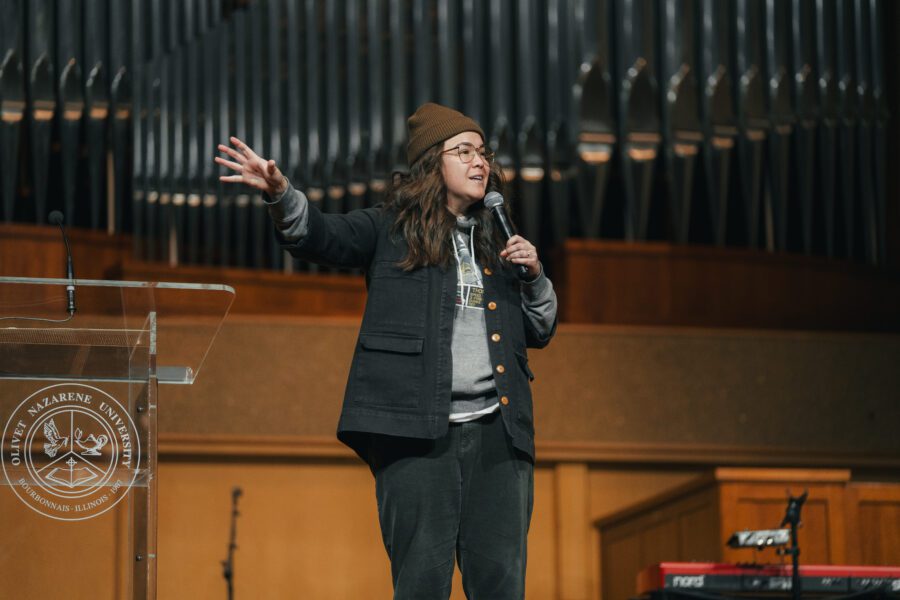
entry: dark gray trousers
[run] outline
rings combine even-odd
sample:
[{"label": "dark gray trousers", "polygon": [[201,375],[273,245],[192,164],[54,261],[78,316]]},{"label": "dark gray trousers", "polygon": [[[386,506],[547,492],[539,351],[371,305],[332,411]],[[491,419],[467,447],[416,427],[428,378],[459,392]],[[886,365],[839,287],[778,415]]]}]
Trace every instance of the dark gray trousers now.
[{"label": "dark gray trousers", "polygon": [[384,543],[391,561],[395,600],[419,599],[428,600],[449,598],[455,556],[459,564],[465,593],[469,600],[521,600],[524,596],[527,536],[533,505],[533,465],[527,456],[514,449],[498,412],[470,423],[451,424],[447,435],[437,441],[378,436],[372,440],[371,465],[375,476],[379,518]]}]

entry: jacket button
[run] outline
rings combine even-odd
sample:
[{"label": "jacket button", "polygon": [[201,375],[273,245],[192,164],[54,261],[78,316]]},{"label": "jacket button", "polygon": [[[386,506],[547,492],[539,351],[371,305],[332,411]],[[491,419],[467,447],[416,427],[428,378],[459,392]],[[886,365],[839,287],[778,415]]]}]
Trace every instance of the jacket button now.
[{"label": "jacket button", "polygon": [[499,333],[495,333],[491,335],[491,340],[494,342],[498,342],[501,340],[501,336]]},{"label": "jacket button", "polygon": [[488,303],[488,309],[492,311],[495,310],[496,310],[497,306],[496,302],[492,301]]},{"label": "jacket button", "polygon": [[483,270],[484,274],[489,276],[492,275],[492,271],[489,267],[485,267]]},{"label": "jacket button", "polygon": [[501,364],[496,366],[496,372],[501,374],[505,372],[505,367]]},{"label": "jacket button", "polygon": [[507,396],[502,396],[500,399],[500,403],[505,406],[509,404],[509,400]]}]

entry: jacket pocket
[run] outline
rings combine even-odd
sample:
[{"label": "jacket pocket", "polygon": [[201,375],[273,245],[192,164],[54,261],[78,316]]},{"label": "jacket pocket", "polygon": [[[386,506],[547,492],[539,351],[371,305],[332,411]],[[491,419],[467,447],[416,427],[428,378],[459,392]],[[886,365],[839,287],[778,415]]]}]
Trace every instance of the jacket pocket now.
[{"label": "jacket pocket", "polygon": [[515,353],[518,363],[522,369],[528,377],[529,381],[534,381],[535,377],[528,364],[528,358],[523,354],[517,351]]},{"label": "jacket pocket", "polygon": [[393,336],[370,334],[360,334],[360,344],[364,349],[398,353],[403,354],[420,354],[422,351],[424,340],[423,338],[412,338]]},{"label": "jacket pocket", "polygon": [[425,331],[429,284],[426,269],[422,269],[406,272],[390,262],[378,261],[371,267],[367,295],[366,306],[361,330],[371,332],[389,332],[384,335],[393,335],[409,337],[422,337]]},{"label": "jacket pocket", "polygon": [[420,337],[407,337],[378,334],[360,334],[359,343],[354,360],[352,379],[352,394],[354,401],[361,404],[394,407],[415,407],[419,404],[424,374],[423,353],[424,339]]}]

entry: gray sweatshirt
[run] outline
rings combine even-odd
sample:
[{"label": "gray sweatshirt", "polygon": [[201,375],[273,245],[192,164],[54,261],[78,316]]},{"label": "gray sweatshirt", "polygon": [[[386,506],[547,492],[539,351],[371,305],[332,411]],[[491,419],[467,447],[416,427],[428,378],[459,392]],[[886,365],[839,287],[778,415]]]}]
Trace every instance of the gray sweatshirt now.
[{"label": "gray sweatshirt", "polygon": [[[484,293],[481,269],[474,257],[474,236],[478,235],[475,219],[459,216],[453,241],[458,273],[455,316],[452,340],[453,374],[450,417],[451,422],[469,421],[499,409],[488,349],[487,334],[484,316]],[[542,271],[534,281],[521,283],[522,310],[539,334],[548,335],[556,318],[557,299],[551,282]],[[267,203],[272,220],[288,242],[296,242],[308,233],[308,200],[303,193],[289,185],[285,193]]]},{"label": "gray sweatshirt", "polygon": [[[493,412],[499,408],[488,349],[487,334],[484,316],[484,300],[482,272],[474,256],[474,238],[477,234],[475,218],[457,217],[457,230],[454,233],[454,252],[457,263],[458,277],[456,308],[452,341],[453,375],[450,422],[465,422]],[[521,284],[523,312],[541,335],[549,335],[556,316],[557,300],[552,284],[542,272],[534,281]]]}]

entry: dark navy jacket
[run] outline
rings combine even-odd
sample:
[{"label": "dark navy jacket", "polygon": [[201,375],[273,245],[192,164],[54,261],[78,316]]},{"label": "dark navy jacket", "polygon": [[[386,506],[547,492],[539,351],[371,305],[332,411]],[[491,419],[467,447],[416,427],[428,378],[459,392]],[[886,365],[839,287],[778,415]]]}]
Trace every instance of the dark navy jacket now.
[{"label": "dark navy jacket", "polygon": [[[458,270],[433,266],[406,272],[396,265],[407,255],[406,242],[391,232],[392,215],[377,207],[340,214],[324,214],[310,202],[308,234],[295,243],[283,244],[293,256],[323,264],[365,270],[368,298],[350,370],[337,436],[366,460],[370,433],[416,438],[437,439],[448,431],[452,378],[451,344]],[[494,269],[484,268],[485,316],[489,350],[503,421],[515,447],[534,459],[534,428],[530,383],[534,376],[529,368],[526,347],[543,348],[555,332],[556,322],[547,338],[540,338],[521,308],[520,283],[508,265]]]}]

